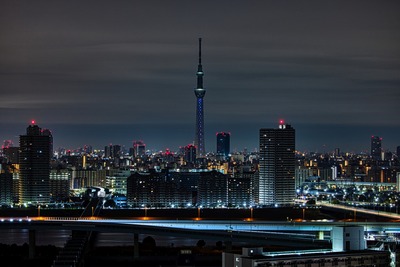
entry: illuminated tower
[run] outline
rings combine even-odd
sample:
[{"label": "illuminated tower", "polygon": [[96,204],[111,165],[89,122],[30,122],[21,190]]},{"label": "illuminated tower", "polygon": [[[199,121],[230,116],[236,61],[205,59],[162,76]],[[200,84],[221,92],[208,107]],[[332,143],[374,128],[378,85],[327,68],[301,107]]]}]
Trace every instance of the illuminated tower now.
[{"label": "illuminated tower", "polygon": [[292,203],[295,196],[295,182],[294,178],[295,166],[295,129],[281,121],[278,129],[260,129],[260,149],[259,172],[259,181],[258,186],[259,192],[258,201],[260,205],[288,204]]},{"label": "illuminated tower", "polygon": [[205,156],[205,152],[204,131],[204,118],[203,99],[206,91],[203,87],[203,76],[204,74],[202,69],[201,58],[201,38],[199,38],[199,61],[197,73],[197,87],[194,91],[197,99],[196,121],[195,144],[197,148],[197,157],[200,158]]}]

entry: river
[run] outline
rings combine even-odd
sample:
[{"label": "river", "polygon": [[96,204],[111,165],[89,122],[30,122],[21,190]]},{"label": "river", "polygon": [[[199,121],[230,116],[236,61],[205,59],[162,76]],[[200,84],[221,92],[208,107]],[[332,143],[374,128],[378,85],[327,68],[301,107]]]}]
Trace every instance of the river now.
[{"label": "river", "polygon": [[[36,230],[36,246],[42,246],[53,245],[57,247],[63,247],[71,234],[71,230],[48,230],[42,231]],[[134,235],[127,233],[99,233],[96,242],[96,246],[133,246],[134,242]],[[0,230],[0,243],[5,244],[10,244],[22,245],[29,242],[29,231],[26,229],[9,229],[7,230]],[[178,237],[158,236],[150,235],[155,239],[157,246],[195,246],[198,240],[199,239],[194,239]],[[205,240],[207,245],[214,246],[218,240]],[[139,239],[140,242],[148,235],[140,234]]]}]

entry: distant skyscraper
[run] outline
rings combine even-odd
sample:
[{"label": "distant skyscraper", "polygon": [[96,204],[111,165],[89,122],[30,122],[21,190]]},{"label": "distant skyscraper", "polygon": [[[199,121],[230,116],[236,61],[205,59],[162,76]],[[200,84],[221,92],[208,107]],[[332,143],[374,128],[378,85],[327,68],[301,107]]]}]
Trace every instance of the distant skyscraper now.
[{"label": "distant skyscraper", "polygon": [[194,145],[190,144],[186,146],[185,147],[185,161],[188,163],[195,163],[196,161],[196,147]]},{"label": "distant skyscraper", "polygon": [[217,142],[217,157],[224,160],[228,158],[230,151],[230,133],[224,132],[219,132],[216,134]]},{"label": "distant skyscraper", "polygon": [[120,145],[114,145],[110,144],[109,146],[105,146],[105,152],[104,154],[106,158],[114,158],[114,159],[119,157],[120,156],[122,152],[121,147]]},{"label": "distant skyscraper", "polygon": [[333,156],[338,157],[340,156],[340,149],[339,148],[335,148],[335,152],[334,153],[335,155]]},{"label": "distant skyscraper", "polygon": [[50,151],[52,144],[52,139],[51,132],[47,130],[45,132],[32,121],[32,124],[28,126],[26,135],[20,135],[20,150],[19,154],[20,172],[20,203],[25,204],[39,204],[48,203],[50,199]]},{"label": "distant skyscraper", "polygon": [[382,145],[382,138],[381,138],[378,136],[372,136],[371,139],[371,157],[376,160],[380,160],[381,159]]},{"label": "distant skyscraper", "polygon": [[295,196],[295,129],[281,121],[278,129],[260,129],[260,139],[259,182],[258,186],[259,190],[259,204],[263,205],[284,204],[292,203]]},{"label": "distant skyscraper", "polygon": [[195,144],[197,148],[197,157],[200,158],[204,156],[205,154],[204,131],[204,118],[203,99],[206,91],[203,87],[203,76],[204,74],[202,69],[201,56],[201,38],[199,38],[199,61],[197,73],[197,87],[194,91],[197,99],[196,121]]},{"label": "distant skyscraper", "polygon": [[143,141],[139,140],[140,141],[134,141],[133,144],[133,152],[134,152],[133,156],[136,157],[141,157],[145,155],[146,146]]}]

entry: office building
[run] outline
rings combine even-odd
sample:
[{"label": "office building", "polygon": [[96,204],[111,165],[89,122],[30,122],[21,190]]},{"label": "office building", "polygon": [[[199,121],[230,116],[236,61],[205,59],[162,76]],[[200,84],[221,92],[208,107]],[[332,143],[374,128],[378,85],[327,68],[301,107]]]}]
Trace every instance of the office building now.
[{"label": "office building", "polygon": [[273,205],[288,204],[292,203],[295,196],[295,129],[281,121],[278,129],[260,129],[260,149],[258,190],[259,188],[258,200],[260,205]]},{"label": "office building", "polygon": [[219,132],[216,134],[217,144],[216,142],[217,149],[217,153],[216,153],[218,161],[219,160],[227,160],[229,156],[230,152],[230,133],[224,132]]},{"label": "office building", "polygon": [[144,142],[140,140],[138,140],[133,142],[133,156],[136,157],[141,157],[145,155],[146,146]]},{"label": "office building", "polygon": [[196,158],[197,150],[195,146],[191,144],[185,146],[184,150],[185,160],[186,163],[193,163],[193,165],[196,161]]},{"label": "office building", "polygon": [[113,158],[111,159],[119,158],[122,154],[122,150],[120,145],[114,145],[110,144],[109,146],[105,146],[105,157],[108,158]]},{"label": "office building", "polygon": [[381,160],[382,144],[382,138],[381,138],[378,136],[372,136],[371,139],[371,157],[376,160]]},{"label": "office building", "polygon": [[203,87],[203,76],[204,74],[202,69],[201,54],[201,38],[199,38],[199,61],[197,73],[197,88],[194,90],[197,101],[196,118],[195,144],[197,148],[197,158],[201,158],[205,156],[205,150],[204,129],[204,112],[203,99],[205,95],[206,91]]},{"label": "office building", "polygon": [[20,167],[20,198],[19,200],[21,204],[30,204],[34,205],[48,203],[50,199],[50,156],[51,152],[50,151],[52,143],[52,137],[50,131],[43,132],[41,128],[32,121],[32,124],[28,126],[26,135],[20,135],[20,141],[19,161]]}]

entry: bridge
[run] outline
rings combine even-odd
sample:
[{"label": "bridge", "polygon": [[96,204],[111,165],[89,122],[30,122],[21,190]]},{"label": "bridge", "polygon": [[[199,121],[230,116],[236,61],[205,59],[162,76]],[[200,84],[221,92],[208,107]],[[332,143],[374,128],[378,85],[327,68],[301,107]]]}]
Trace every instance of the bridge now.
[{"label": "bridge", "polygon": [[95,203],[84,211],[81,217],[13,217],[6,217],[0,218],[0,229],[29,229],[29,239],[30,257],[34,257],[36,231],[55,230],[69,230],[73,233],[85,232],[90,233],[96,232],[115,233],[134,233],[134,257],[138,257],[139,234],[159,236],[189,237],[193,239],[204,239],[223,240],[228,251],[234,241],[256,246],[265,246],[270,245],[298,249],[325,249],[331,247],[331,230],[336,226],[363,226],[366,233],[377,233],[381,234],[400,233],[400,225],[398,221],[392,222],[360,222],[355,220],[357,211],[375,215],[384,216],[393,220],[400,220],[400,215],[387,212],[366,210],[355,207],[333,205],[326,203],[317,203],[332,208],[353,211],[355,216],[353,220],[341,221],[320,220],[316,221],[261,221],[250,218],[243,220],[208,220],[200,218],[181,220],[161,220],[149,217],[143,217],[139,219],[113,219],[99,217]]},{"label": "bridge", "polygon": [[397,222],[339,222],[322,220],[320,221],[307,221],[301,222],[287,221],[241,221],[217,220],[127,220],[100,218],[96,217],[79,218],[43,217],[27,218],[0,218],[0,229],[54,230],[88,231],[116,233],[123,233],[146,234],[160,236],[169,236],[199,238],[203,239],[206,238],[228,240],[263,245],[268,245],[291,246],[294,242],[296,247],[325,247],[329,245],[330,232],[333,227],[350,225],[363,226],[366,232],[389,233],[400,233],[400,224]]}]

